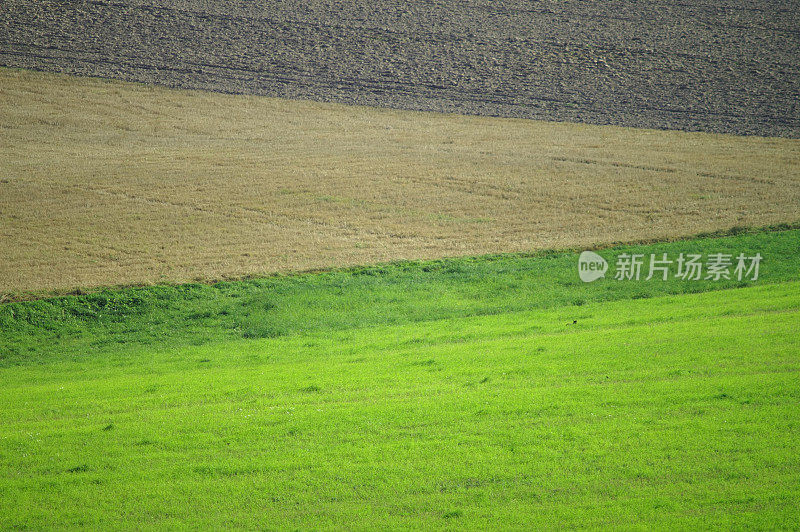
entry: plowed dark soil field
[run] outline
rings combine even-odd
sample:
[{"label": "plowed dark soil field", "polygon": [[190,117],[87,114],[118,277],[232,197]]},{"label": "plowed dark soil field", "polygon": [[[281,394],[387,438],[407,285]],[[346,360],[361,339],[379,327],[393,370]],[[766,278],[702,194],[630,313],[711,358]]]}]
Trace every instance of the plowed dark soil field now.
[{"label": "plowed dark soil field", "polygon": [[4,0],[0,6],[0,65],[123,79],[177,87],[457,113],[800,138],[800,12],[796,1],[705,0],[698,2],[638,1],[472,1],[376,0],[335,1],[275,0],[212,2],[197,0],[128,0],[106,1]]}]

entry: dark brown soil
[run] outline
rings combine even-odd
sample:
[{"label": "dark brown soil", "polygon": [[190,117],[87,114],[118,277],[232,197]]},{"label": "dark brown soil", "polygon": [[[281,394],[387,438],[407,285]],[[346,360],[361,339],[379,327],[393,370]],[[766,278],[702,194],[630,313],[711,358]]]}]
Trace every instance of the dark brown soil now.
[{"label": "dark brown soil", "polygon": [[800,138],[800,10],[794,0],[608,1],[389,0],[244,0],[221,2],[194,0],[3,0],[0,4],[0,65],[114,78],[178,87],[426,110],[629,126],[792,137]]}]

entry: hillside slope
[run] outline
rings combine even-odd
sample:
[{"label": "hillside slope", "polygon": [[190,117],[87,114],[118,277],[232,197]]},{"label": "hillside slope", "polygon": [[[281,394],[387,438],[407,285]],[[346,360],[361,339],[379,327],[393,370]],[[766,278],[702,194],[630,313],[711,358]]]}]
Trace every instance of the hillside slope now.
[{"label": "hillside slope", "polygon": [[800,140],[747,137],[413,112],[166,89],[127,83],[0,69],[0,293],[58,290],[129,283],[212,279],[410,259],[585,246],[603,243],[679,237],[742,226],[761,226],[800,221]]},{"label": "hillside slope", "polygon": [[215,342],[176,349],[121,344],[99,336],[94,351],[79,359],[48,358],[0,370],[0,524],[9,528],[89,527],[190,528],[435,528],[650,527],[665,528],[790,528],[798,522],[800,442],[797,438],[800,356],[797,330],[800,289],[797,282],[688,295],[610,302],[397,325],[381,325],[268,339]]}]

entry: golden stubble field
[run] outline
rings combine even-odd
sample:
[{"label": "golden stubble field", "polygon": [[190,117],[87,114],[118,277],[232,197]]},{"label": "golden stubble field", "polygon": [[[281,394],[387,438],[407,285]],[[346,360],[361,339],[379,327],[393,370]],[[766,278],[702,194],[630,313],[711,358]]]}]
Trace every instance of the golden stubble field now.
[{"label": "golden stubble field", "polygon": [[120,82],[0,69],[0,293],[48,292],[116,284],[215,279],[409,259],[584,246],[621,241],[672,238],[737,226],[758,226],[800,220],[800,140],[733,136],[411,112],[248,96],[179,91]]}]

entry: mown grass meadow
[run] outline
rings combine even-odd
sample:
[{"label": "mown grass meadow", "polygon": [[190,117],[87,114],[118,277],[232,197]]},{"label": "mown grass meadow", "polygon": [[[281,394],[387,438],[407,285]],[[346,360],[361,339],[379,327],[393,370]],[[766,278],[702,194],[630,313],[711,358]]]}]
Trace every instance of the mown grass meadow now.
[{"label": "mown grass meadow", "polygon": [[765,257],[760,280],[754,283],[576,282],[576,253],[501,256],[422,263],[402,263],[364,269],[207,285],[149,287],[3,305],[0,380],[0,521],[4,528],[90,527],[95,528],[536,528],[540,527],[793,528],[798,521],[797,499],[800,494],[800,379],[798,246],[797,231],[757,233],[599,251],[608,257],[623,250],[760,251]]}]

